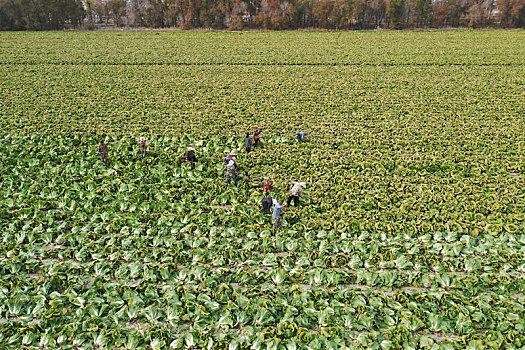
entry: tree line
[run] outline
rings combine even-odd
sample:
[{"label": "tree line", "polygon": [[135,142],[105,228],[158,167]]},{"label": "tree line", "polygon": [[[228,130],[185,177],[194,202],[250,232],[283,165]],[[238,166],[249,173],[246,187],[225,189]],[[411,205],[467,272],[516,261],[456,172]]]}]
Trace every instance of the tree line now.
[{"label": "tree line", "polygon": [[0,30],[46,30],[79,27],[90,29],[103,26],[149,27],[153,28],[176,27],[184,29],[205,28],[238,30],[247,29],[265,29],[280,30],[306,28],[341,29],[364,29],[387,28],[394,29],[417,28],[472,27],[499,27],[508,28],[525,27],[525,0],[255,0],[251,1],[245,0],[0,0]]}]

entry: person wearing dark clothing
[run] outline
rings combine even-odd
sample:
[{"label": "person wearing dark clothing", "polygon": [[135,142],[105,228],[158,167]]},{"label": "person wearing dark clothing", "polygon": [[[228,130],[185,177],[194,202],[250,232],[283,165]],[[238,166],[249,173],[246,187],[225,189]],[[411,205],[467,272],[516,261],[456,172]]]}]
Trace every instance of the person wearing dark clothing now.
[{"label": "person wearing dark clothing", "polygon": [[252,139],[249,134],[250,133],[247,133],[245,138],[244,139],[245,147],[248,154],[251,151],[252,145],[253,144]]},{"label": "person wearing dark clothing", "polygon": [[254,128],[254,133],[253,137],[254,147],[257,147],[260,141],[260,134],[261,130],[257,127]]},{"label": "person wearing dark clothing", "polygon": [[271,214],[271,208],[273,205],[273,198],[270,196],[263,198],[262,202],[263,212],[263,213],[268,215]]},{"label": "person wearing dark clothing", "polygon": [[107,168],[108,166],[109,168],[109,161],[108,150],[107,146],[104,142],[103,140],[102,140],[98,147],[98,152],[102,161],[103,161]]},{"label": "person wearing dark clothing", "polygon": [[187,153],[188,161],[191,162],[197,162],[197,158],[194,150],[189,150]]},{"label": "person wearing dark clothing", "polygon": [[188,149],[185,154],[185,161],[194,163],[198,161],[196,155],[195,149],[194,149],[192,144],[189,145]]},{"label": "person wearing dark clothing", "polygon": [[299,205],[299,197],[294,195],[290,195],[287,200],[287,205],[289,206],[291,204],[292,200],[293,200],[295,208],[296,207],[300,206]]}]

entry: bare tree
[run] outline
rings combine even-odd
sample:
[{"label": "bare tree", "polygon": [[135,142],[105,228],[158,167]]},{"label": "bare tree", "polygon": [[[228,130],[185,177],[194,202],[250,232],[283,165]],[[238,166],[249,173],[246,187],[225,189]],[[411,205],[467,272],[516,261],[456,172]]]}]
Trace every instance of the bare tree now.
[{"label": "bare tree", "polygon": [[114,20],[114,23],[118,26],[124,25],[123,24],[123,19],[126,15],[126,0],[109,0],[108,5],[109,11]]},{"label": "bare tree", "polygon": [[496,18],[499,20],[502,27],[525,27],[525,0],[497,0],[497,8],[498,12]]}]

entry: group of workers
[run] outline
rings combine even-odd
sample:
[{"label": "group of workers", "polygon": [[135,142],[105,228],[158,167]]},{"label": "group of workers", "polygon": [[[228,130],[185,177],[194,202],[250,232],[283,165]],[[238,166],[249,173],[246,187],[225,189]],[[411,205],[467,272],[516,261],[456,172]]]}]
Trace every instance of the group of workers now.
[{"label": "group of workers", "polygon": [[[273,181],[269,178],[263,178],[263,193],[264,197],[262,201],[263,212],[269,215],[272,211],[273,223],[273,229],[278,230],[282,225],[282,216],[284,213],[283,208],[288,206],[293,202],[296,207],[299,205],[299,198],[303,196],[303,192],[306,187],[306,183],[293,181],[286,205],[282,199],[278,201],[272,198],[270,193],[273,189]],[[236,184],[238,179],[238,166],[236,160],[236,153],[234,149],[226,157],[223,161],[225,165],[224,176],[226,184],[232,183]],[[247,153],[251,152],[252,147],[257,147],[261,143],[260,134],[262,130],[255,126],[252,138],[248,132],[244,140],[245,149]],[[102,139],[98,147],[98,151],[101,161],[109,168],[109,158],[107,146]],[[198,161],[196,156],[196,152],[191,143],[184,155],[184,161],[194,163]],[[140,136],[139,145],[141,153],[141,159],[144,159],[147,150],[146,139]],[[310,134],[307,132],[296,132],[296,137],[298,142],[303,142],[305,137]]]},{"label": "group of workers", "polygon": [[[223,161],[225,165],[224,176],[226,184],[232,183],[236,184],[238,180],[238,166],[236,160],[236,154],[234,149],[228,155]],[[255,126],[253,136],[252,138],[248,132],[244,139],[244,143],[246,152],[250,153],[253,147],[258,147],[261,139],[260,138],[261,129]]]},{"label": "group of workers", "polygon": [[264,179],[264,183],[263,188],[264,197],[262,201],[263,211],[266,214],[270,214],[272,205],[273,209],[272,215],[273,219],[273,229],[278,230],[282,225],[282,220],[281,215],[285,214],[282,208],[289,206],[293,200],[295,208],[299,205],[299,198],[303,196],[303,192],[306,187],[306,182],[300,182],[292,181],[292,187],[289,194],[286,204],[284,204],[284,200],[277,200],[271,197],[269,192],[274,188],[271,184],[271,179]]},{"label": "group of workers", "polygon": [[248,154],[251,150],[252,146],[257,147],[260,141],[260,134],[261,130],[257,127],[254,128],[253,138],[251,137],[249,133],[247,133],[244,139],[245,149]]},{"label": "group of workers", "polygon": [[[282,216],[284,213],[283,208],[288,206],[293,202],[296,207],[299,205],[299,198],[303,196],[303,192],[306,187],[306,183],[293,181],[292,186],[286,204],[284,204],[284,200],[277,200],[271,197],[270,193],[273,189],[273,181],[269,178],[264,178],[261,180],[263,183],[263,193],[264,197],[261,204],[262,204],[263,212],[268,215],[272,212],[273,222],[273,229],[278,230],[282,225]],[[228,184],[232,182],[237,183],[237,173],[238,169],[235,150],[234,150],[224,159],[225,167],[225,182]],[[245,152],[250,153],[253,147],[257,147],[261,141],[260,137],[261,129],[255,126],[253,136],[252,138],[248,132],[244,138]],[[295,136],[298,142],[303,142],[305,138],[310,133],[306,132],[296,132]]]}]

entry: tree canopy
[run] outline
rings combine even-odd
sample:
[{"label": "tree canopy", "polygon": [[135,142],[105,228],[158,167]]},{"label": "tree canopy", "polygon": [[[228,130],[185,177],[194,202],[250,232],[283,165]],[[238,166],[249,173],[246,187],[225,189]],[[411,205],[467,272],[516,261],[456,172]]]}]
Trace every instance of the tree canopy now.
[{"label": "tree canopy", "polygon": [[0,0],[0,30],[45,30],[84,26],[88,28],[99,26],[119,26],[159,28],[166,27],[176,27],[184,29],[201,28],[226,29],[239,30],[253,28],[278,30],[308,28],[341,29],[367,29],[382,28],[401,29],[405,28],[452,27],[501,27],[508,28],[525,26],[525,0],[310,0],[121,0]]}]

